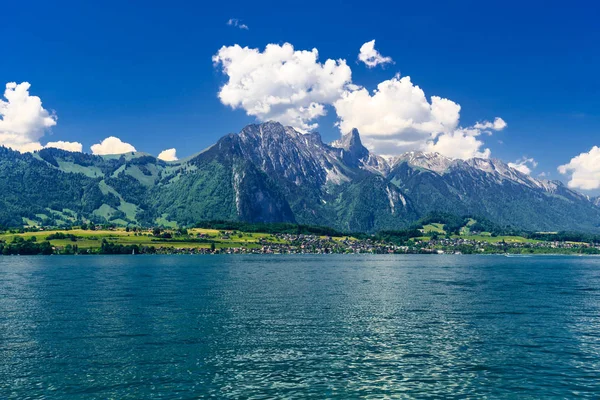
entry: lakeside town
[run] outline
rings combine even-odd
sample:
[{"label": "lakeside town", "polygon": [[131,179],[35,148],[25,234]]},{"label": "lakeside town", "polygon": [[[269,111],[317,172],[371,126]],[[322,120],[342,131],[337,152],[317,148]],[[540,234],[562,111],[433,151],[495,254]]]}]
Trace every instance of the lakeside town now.
[{"label": "lakeside town", "polygon": [[[140,254],[437,254],[600,254],[600,243],[563,240],[539,240],[518,236],[491,236],[466,234],[441,236],[425,229],[411,232],[403,231],[369,235],[334,235],[326,234],[245,232],[238,230],[198,228],[191,229],[125,228],[90,226],[85,229],[43,230],[24,232],[9,231],[0,234],[0,255],[33,255]],[[415,237],[416,232],[422,235]]]},{"label": "lakeside town", "polygon": [[436,254],[440,255],[445,254],[537,254],[600,254],[600,244],[561,242],[557,241],[547,242],[491,242],[461,238],[455,238],[436,240],[419,240],[409,245],[397,245],[369,239],[357,239],[345,238],[337,241],[330,237],[321,237],[313,235],[275,235],[285,243],[275,243],[265,240],[258,240],[259,247],[233,247],[217,249],[204,248],[166,247],[156,247],[156,254]]}]

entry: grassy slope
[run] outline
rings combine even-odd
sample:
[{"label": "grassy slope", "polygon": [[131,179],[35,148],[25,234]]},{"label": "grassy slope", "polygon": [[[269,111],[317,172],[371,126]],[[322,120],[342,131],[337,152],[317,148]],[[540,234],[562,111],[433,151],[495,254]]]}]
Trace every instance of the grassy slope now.
[{"label": "grassy slope", "polygon": [[491,243],[495,243],[503,241],[507,243],[536,243],[541,242],[538,240],[528,239],[523,237],[517,236],[499,236],[493,237],[489,235],[466,235],[460,236],[454,235],[453,238],[460,238],[485,242]]},{"label": "grassy slope", "polygon": [[[519,236],[493,236],[488,232],[482,232],[476,235],[470,233],[470,227],[477,222],[473,219],[469,219],[469,222],[460,230],[461,234],[459,235],[452,235],[453,239],[459,238],[483,242],[492,243],[504,242],[509,243],[536,243],[540,242],[539,240],[529,239]],[[444,224],[438,223],[432,223],[423,226],[422,231],[425,235],[416,239],[427,241],[431,239],[431,235],[428,234],[435,232],[441,235],[445,235]]]},{"label": "grassy slope", "polygon": [[423,226],[423,232],[425,233],[436,232],[440,234],[445,234],[444,228],[444,224],[438,223],[432,223]]},{"label": "grassy slope", "polygon": [[[144,236],[135,236],[133,232],[127,232],[123,229],[113,230],[100,230],[96,231],[75,229],[67,231],[60,230],[33,232],[18,234],[0,234],[0,240],[10,242],[17,236],[28,238],[35,236],[38,241],[44,241],[50,234],[60,232],[77,236],[78,240],[74,242],[69,239],[55,239],[50,241],[53,246],[64,248],[67,244],[76,245],[81,249],[100,248],[102,238],[118,244],[129,245],[136,244],[142,246],[188,248],[209,248],[211,243],[199,243],[191,241],[185,241],[185,237],[177,238],[172,241],[161,240],[152,236],[145,236],[149,233],[144,231]],[[269,234],[263,233],[241,233],[231,234],[228,239],[217,230],[207,229],[189,229],[189,234],[195,238],[197,234],[203,234],[208,239],[215,242],[216,248],[226,248],[245,247],[249,248],[262,247],[257,241],[264,239],[271,243],[287,243],[286,241],[280,240]],[[345,239],[341,237],[332,240],[340,240]]]},{"label": "grassy slope", "polygon": [[[200,243],[189,240],[189,238],[199,239],[199,235],[214,242],[217,248],[235,248],[240,247],[253,248],[262,247],[258,240],[265,240],[270,243],[288,243],[284,240],[278,239],[271,234],[263,233],[229,232],[225,235],[220,231],[212,229],[201,229],[197,228],[188,230],[189,236],[176,237],[171,240],[166,240],[154,237],[146,231],[142,236],[137,236],[132,232],[126,232],[123,228],[115,230],[100,230],[94,231],[77,229],[65,231],[59,230],[32,232],[17,234],[0,234],[0,241],[11,242],[16,235],[27,239],[34,236],[40,241],[46,240],[49,235],[60,232],[77,236],[79,240],[75,241],[68,239],[54,239],[50,241],[53,246],[61,248],[69,244],[76,245],[81,249],[95,249],[99,248],[103,239],[117,244],[162,247],[189,248],[209,248],[212,243]],[[462,236],[452,236],[492,243],[499,242],[503,240],[508,243],[534,243],[538,241],[514,236],[504,236],[492,237],[488,235],[466,235]],[[344,240],[348,237],[331,237],[335,241]],[[438,232],[439,224],[427,230]],[[428,240],[427,235],[421,239]],[[354,237],[349,240],[356,240]]]}]

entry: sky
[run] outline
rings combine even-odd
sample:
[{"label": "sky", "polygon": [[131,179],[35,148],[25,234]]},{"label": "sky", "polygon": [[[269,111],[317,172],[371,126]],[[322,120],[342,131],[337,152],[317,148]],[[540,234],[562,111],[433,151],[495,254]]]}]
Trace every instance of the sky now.
[{"label": "sky", "polygon": [[587,194],[600,194],[600,144],[600,25],[596,22],[600,7],[591,2],[428,2],[422,5],[411,2],[306,1],[299,3],[257,1],[202,2],[71,2],[59,1],[6,2],[2,7],[0,73],[0,96],[7,85],[0,107],[0,144],[28,152],[49,146],[104,155],[136,149],[168,160],[187,157],[207,147],[227,133],[240,131],[247,124],[273,119],[303,131],[318,130],[325,141],[332,141],[353,128],[358,128],[367,147],[379,154],[393,156],[409,150],[436,151],[453,158],[496,157],[535,177],[558,179]]}]

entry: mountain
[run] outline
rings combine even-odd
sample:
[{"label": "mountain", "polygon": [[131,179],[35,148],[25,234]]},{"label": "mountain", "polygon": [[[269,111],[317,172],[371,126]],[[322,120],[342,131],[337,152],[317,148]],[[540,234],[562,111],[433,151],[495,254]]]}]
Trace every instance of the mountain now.
[{"label": "mountain", "polygon": [[437,211],[448,212],[460,215],[479,215],[501,224],[521,228],[545,231],[558,230],[593,230],[598,228],[598,209],[586,196],[568,189],[559,181],[538,180],[515,169],[496,159],[451,160],[438,154],[410,153],[396,159],[388,178],[399,187],[418,205],[417,210],[422,215]]},{"label": "mountain", "polygon": [[[155,209],[180,223],[189,224],[202,219],[239,219],[256,222],[268,222],[281,221],[330,226],[349,231],[372,231],[382,227],[389,228],[403,226],[419,217],[399,189],[387,181],[383,175],[374,173],[369,170],[375,162],[373,156],[358,149],[362,144],[349,141],[347,148],[337,148],[324,144],[318,134],[303,135],[291,128],[274,123],[247,126],[238,135],[232,134],[223,137],[212,147],[185,163],[196,167],[195,172],[179,177],[168,176],[153,193],[158,200]],[[185,199],[190,196],[197,198],[198,189],[202,190],[202,203],[214,199],[220,206],[201,207],[198,203],[191,207],[185,202],[183,208],[177,198],[181,196]],[[215,185],[222,191],[218,196],[204,190]],[[212,171],[202,184],[197,183],[206,171]],[[252,184],[245,184],[249,177],[253,179]]]},{"label": "mountain", "polygon": [[318,133],[303,134],[275,122],[246,126],[239,134],[227,134],[209,148],[185,160],[165,162],[144,153],[132,153],[116,156],[97,156],[54,149],[45,149],[32,154],[23,154],[0,147],[0,224],[6,226],[29,224],[68,224],[84,220],[144,225],[187,226],[203,220],[239,220],[251,222],[288,222],[330,226],[343,231],[373,231],[405,228],[420,218],[435,211],[485,217],[501,225],[532,230],[600,230],[600,207],[591,200],[556,181],[538,180],[522,173],[495,159],[453,160],[438,154],[413,152],[388,160],[371,153],[362,143],[358,131],[354,130],[331,144],[324,143]]}]

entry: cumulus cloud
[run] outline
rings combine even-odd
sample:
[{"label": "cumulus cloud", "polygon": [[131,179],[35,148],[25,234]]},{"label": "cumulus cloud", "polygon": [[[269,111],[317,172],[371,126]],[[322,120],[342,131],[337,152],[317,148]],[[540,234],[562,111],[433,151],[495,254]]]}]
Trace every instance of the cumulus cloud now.
[{"label": "cumulus cloud", "polygon": [[600,149],[598,146],[594,146],[588,153],[582,153],[571,159],[569,163],[559,166],[558,170],[561,174],[570,175],[570,179],[567,185],[571,188],[576,188],[586,190],[591,190],[600,188]]},{"label": "cumulus cloud", "polygon": [[[317,120],[326,114],[328,105],[332,105],[337,114],[337,125],[343,135],[356,128],[360,131],[366,146],[375,153],[390,156],[413,150],[436,151],[453,158],[489,157],[490,151],[479,136],[484,132],[491,134],[505,128],[508,124],[501,118],[497,117],[492,121],[481,121],[470,127],[459,126],[461,106],[449,99],[438,96],[427,97],[420,87],[412,83],[410,77],[402,77],[398,74],[391,79],[379,83],[376,90],[372,91],[353,83],[351,70],[344,60],[328,60],[319,63],[317,48],[310,51],[297,51],[289,42],[282,45],[270,44],[263,51],[237,45],[222,47],[213,57],[214,65],[220,67],[229,80],[221,87],[218,96],[222,103],[235,109],[240,108],[260,121],[275,120],[304,132],[318,128]],[[369,66],[392,62],[391,58],[384,57],[375,50],[375,40],[362,45],[359,59]]]},{"label": "cumulus cloud", "polygon": [[162,160],[165,161],[174,161],[178,160],[177,156],[176,155],[176,149],[174,148],[170,148],[172,149],[167,149],[163,151],[159,154],[157,158]]},{"label": "cumulus cloud", "polygon": [[369,68],[373,68],[377,66],[389,63],[393,63],[392,57],[385,57],[380,54],[375,48],[375,40],[370,41],[365,43],[361,46],[359,54],[358,59],[365,64]]},{"label": "cumulus cloud", "polygon": [[246,24],[240,23],[242,22],[238,19],[236,18],[232,18],[227,21],[227,25],[230,26],[236,27],[243,30],[249,30],[249,28]]},{"label": "cumulus cloud", "polygon": [[0,144],[22,152],[39,150],[43,147],[39,142],[40,138],[44,135],[47,130],[56,125],[57,119],[55,115],[50,114],[47,110],[43,108],[41,99],[37,96],[30,96],[29,91],[31,85],[27,82],[19,83],[11,82],[6,84],[4,95],[5,100],[0,99]]},{"label": "cumulus cloud", "polygon": [[532,158],[528,158],[524,157],[514,162],[509,162],[508,164],[510,167],[515,169],[526,175],[530,175],[533,169],[537,167],[538,163]]},{"label": "cumulus cloud", "polygon": [[92,153],[96,155],[106,155],[121,154],[136,151],[135,147],[128,143],[123,142],[119,138],[112,136],[104,139],[101,143],[95,144],[91,146]]},{"label": "cumulus cloud", "polygon": [[476,138],[481,133],[476,129],[468,128],[466,129],[460,129],[447,133],[442,134],[427,142],[425,150],[429,152],[437,152],[447,157],[457,159],[484,158],[489,158],[491,153],[490,148],[482,149],[484,143]]},{"label": "cumulus cloud", "polygon": [[353,128],[357,128],[361,134],[366,147],[378,154],[391,156],[414,150],[440,153],[448,157],[466,159],[475,157],[488,158],[491,152],[478,137],[484,132],[504,129],[506,123],[500,117],[491,122],[486,121],[464,128],[459,125],[461,106],[454,101],[437,96],[431,96],[429,101],[422,89],[413,83],[409,76],[402,77],[398,74],[391,79],[379,83],[376,90],[371,93],[365,88],[347,86],[340,98],[333,103],[338,117],[337,125],[343,134],[348,133]]},{"label": "cumulus cloud", "polygon": [[57,142],[48,142],[45,146],[45,148],[55,148],[64,150],[72,152],[82,152],[83,147],[81,143],[77,142],[55,141]]},{"label": "cumulus cloud", "polygon": [[14,144],[16,143],[10,144],[11,143],[5,144],[4,143],[5,146],[13,149],[22,153],[32,152],[41,150],[45,147],[38,142],[28,142],[30,143]]},{"label": "cumulus cloud", "polygon": [[401,152],[412,150],[421,150],[428,140],[432,139],[432,134],[436,135],[441,133],[454,131],[458,125],[460,116],[460,105],[450,100],[436,96],[431,97],[431,102],[427,99],[424,92],[417,86],[412,83],[410,77],[401,77],[397,74],[394,78],[381,82],[372,94],[365,88],[359,88],[355,90],[348,89],[343,92],[340,98],[333,103],[339,119],[337,125],[343,133],[348,133],[353,128],[357,128],[360,132],[367,147],[379,154],[397,154]]},{"label": "cumulus cloud", "polygon": [[475,128],[483,130],[489,130],[500,131],[506,128],[507,124],[502,118],[496,117],[493,122],[488,121],[478,122],[474,125],[474,129]]},{"label": "cumulus cloud", "polygon": [[351,70],[344,60],[327,59],[324,63],[319,63],[317,48],[310,51],[295,50],[291,44],[287,43],[282,45],[270,44],[262,51],[237,45],[223,46],[213,58],[214,66],[222,66],[223,73],[229,77],[227,83],[221,87],[218,96],[222,103],[235,109],[242,108],[250,115],[261,121],[276,120],[285,125],[290,125],[302,131],[309,131],[317,128],[316,119],[326,114],[325,105],[330,104],[339,98],[346,85],[351,83]]}]

